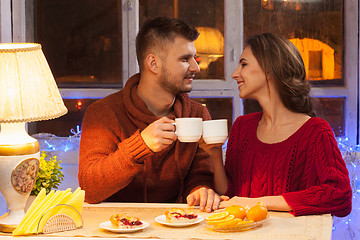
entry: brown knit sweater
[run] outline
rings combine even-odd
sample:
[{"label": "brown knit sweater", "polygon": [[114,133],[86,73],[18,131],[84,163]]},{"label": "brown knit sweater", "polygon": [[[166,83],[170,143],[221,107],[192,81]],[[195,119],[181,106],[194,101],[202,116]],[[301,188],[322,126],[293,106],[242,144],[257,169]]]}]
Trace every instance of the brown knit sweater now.
[{"label": "brown knit sweater", "polygon": [[[137,93],[137,86],[139,79],[139,73],[128,80],[123,90],[108,96],[90,105],[86,111],[83,121],[80,147],[79,170],[78,178],[80,186],[86,193],[85,200],[90,203],[97,203],[103,201],[143,202],[182,202],[190,192],[201,186],[211,187],[213,182],[213,168],[208,153],[204,151],[206,145],[201,139],[200,143],[183,143],[176,141],[168,147],[157,153],[152,152],[147,146],[139,133],[151,123],[158,119],[147,107]],[[201,117],[205,120],[211,119],[207,109],[200,104],[190,99],[187,94],[180,94],[176,99],[173,108],[173,113],[169,118],[173,119],[181,117]]]}]

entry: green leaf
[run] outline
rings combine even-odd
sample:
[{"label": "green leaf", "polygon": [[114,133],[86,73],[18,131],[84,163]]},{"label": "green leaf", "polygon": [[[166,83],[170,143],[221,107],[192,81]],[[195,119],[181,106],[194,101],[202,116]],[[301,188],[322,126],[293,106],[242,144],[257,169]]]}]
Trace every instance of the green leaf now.
[{"label": "green leaf", "polygon": [[63,172],[60,170],[64,169],[60,166],[61,161],[57,159],[57,156],[50,157],[44,152],[46,151],[42,151],[40,157],[40,162],[39,171],[35,184],[31,193],[31,195],[37,195],[43,187],[44,188],[46,189],[46,193],[49,193],[51,189],[58,189],[58,187],[63,180],[64,176]]}]

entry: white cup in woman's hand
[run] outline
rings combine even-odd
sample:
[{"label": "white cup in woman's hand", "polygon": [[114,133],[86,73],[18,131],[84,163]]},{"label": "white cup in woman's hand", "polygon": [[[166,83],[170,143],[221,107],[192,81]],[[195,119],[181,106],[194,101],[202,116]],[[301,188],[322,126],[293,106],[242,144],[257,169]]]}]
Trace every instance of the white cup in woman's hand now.
[{"label": "white cup in woman's hand", "polygon": [[225,142],[228,136],[228,130],[227,119],[220,119],[218,120],[213,120],[203,121],[203,137],[204,141],[208,144],[217,144],[221,143],[221,144]]}]

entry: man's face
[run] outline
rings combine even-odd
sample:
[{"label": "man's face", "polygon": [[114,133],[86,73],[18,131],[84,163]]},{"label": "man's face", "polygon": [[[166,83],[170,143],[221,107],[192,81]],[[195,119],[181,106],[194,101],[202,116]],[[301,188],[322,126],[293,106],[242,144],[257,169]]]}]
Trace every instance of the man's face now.
[{"label": "man's face", "polygon": [[190,41],[182,37],[175,37],[174,42],[167,43],[164,47],[164,55],[161,59],[162,63],[159,78],[159,82],[160,86],[168,92],[175,96],[181,93],[185,92],[189,92],[193,89],[191,84],[196,73],[200,71],[199,67],[195,59],[196,49],[193,41]]}]

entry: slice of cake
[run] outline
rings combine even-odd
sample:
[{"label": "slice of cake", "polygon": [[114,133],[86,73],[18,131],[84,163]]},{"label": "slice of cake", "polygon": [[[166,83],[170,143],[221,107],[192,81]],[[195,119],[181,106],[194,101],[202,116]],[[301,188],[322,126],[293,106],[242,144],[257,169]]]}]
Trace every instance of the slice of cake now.
[{"label": "slice of cake", "polygon": [[128,216],[125,212],[124,214],[116,214],[111,216],[110,219],[111,222],[114,227],[121,229],[126,229],[137,228],[143,225],[139,218],[135,217]]},{"label": "slice of cake", "polygon": [[191,223],[196,221],[198,216],[198,215],[192,212],[193,211],[188,211],[181,209],[173,208],[175,209],[167,210],[165,213],[166,218],[167,222],[174,223]]}]

